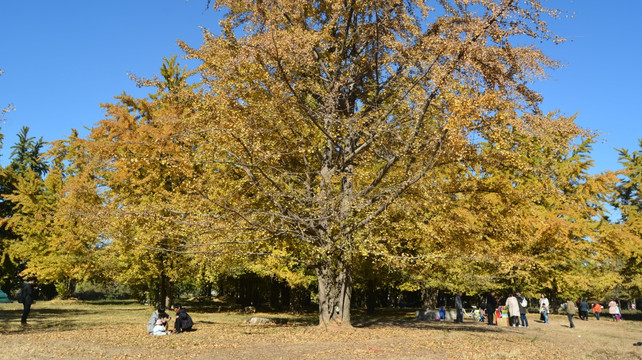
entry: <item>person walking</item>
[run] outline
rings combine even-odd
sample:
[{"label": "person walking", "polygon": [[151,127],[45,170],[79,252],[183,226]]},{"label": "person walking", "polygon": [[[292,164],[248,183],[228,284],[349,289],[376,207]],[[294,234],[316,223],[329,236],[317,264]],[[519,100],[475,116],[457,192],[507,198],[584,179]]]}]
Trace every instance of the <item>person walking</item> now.
[{"label": "person walking", "polygon": [[580,315],[580,319],[587,321],[588,321],[588,319],[589,305],[585,299],[584,299],[580,302],[579,309]]},{"label": "person walking", "polygon": [[592,309],[597,320],[598,320],[599,322],[601,313],[602,309],[602,306],[598,303],[597,302],[593,305]]},{"label": "person walking", "polygon": [[546,294],[541,294],[541,299],[540,297],[539,302],[540,308],[539,308],[541,316],[545,319],[544,320],[545,324],[549,324],[548,316],[549,310],[549,302],[545,295]]},{"label": "person walking", "polygon": [[575,326],[573,320],[573,316],[575,315],[576,311],[576,304],[569,299],[566,299],[566,309],[567,315],[569,320],[570,328],[575,328]]},{"label": "person walking", "polygon": [[455,298],[456,318],[455,323],[463,323],[463,311],[462,292],[458,292]]},{"label": "person walking", "polygon": [[36,294],[37,286],[35,286],[36,278],[30,277],[23,285],[20,291],[21,295],[19,300],[22,300],[23,306],[23,313],[21,319],[21,326],[27,326],[27,319],[31,309],[32,304],[35,303]]},{"label": "person walking", "polygon": [[612,299],[609,303],[608,305],[609,307],[609,313],[612,317],[613,321],[618,321],[617,313],[618,313],[617,307],[618,307],[616,302]]},{"label": "person walking", "polygon": [[524,296],[523,296],[519,290],[517,291],[516,292],[516,296],[519,306],[520,319],[521,321],[520,327],[529,327],[528,322],[528,320],[526,316],[528,304],[528,302]]},{"label": "person walking", "polygon": [[496,325],[495,320],[494,322],[494,317],[497,305],[497,301],[495,297],[495,292],[491,291],[487,298],[486,306],[486,310],[488,321],[487,325]]}]

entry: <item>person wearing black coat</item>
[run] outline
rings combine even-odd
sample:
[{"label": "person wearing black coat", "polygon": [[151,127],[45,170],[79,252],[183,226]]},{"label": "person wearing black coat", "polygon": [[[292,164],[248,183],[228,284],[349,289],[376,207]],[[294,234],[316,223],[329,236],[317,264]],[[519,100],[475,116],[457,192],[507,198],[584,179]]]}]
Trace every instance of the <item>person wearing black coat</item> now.
[{"label": "person wearing black coat", "polygon": [[496,325],[494,322],[494,317],[497,305],[497,301],[495,297],[495,292],[491,291],[487,298],[486,306],[486,310],[488,319],[488,325]]},{"label": "person wearing black coat", "polygon": [[174,310],[176,314],[175,323],[175,333],[180,333],[186,331],[191,331],[194,323],[191,317],[181,305],[177,303],[174,306]]},{"label": "person wearing black coat", "polygon": [[585,301],[587,300],[582,300],[579,305],[579,307],[580,319],[589,321],[588,320],[589,304]]},{"label": "person wearing black coat", "polygon": [[463,321],[463,309],[462,292],[458,292],[455,298],[456,318],[455,323],[462,323]]},{"label": "person wearing black coat", "polygon": [[516,292],[516,296],[519,306],[520,317],[521,323],[520,327],[529,327],[528,320],[526,315],[527,311],[526,305],[528,304],[526,299],[525,298],[520,292],[518,289]]},{"label": "person wearing black coat", "polygon": [[36,295],[36,291],[39,287],[34,286],[36,282],[35,278],[28,278],[27,281],[23,285],[21,290],[22,294],[23,304],[23,313],[21,319],[21,326],[27,326],[27,319],[30,312],[31,306],[35,301]]}]

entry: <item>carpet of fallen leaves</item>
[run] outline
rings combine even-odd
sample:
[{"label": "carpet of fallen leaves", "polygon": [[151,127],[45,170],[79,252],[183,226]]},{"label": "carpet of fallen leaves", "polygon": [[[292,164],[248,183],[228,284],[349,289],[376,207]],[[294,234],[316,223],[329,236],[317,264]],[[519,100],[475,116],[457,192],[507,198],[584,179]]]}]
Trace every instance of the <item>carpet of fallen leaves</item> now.
[{"label": "carpet of fallen leaves", "polygon": [[[26,358],[38,359],[151,359],[180,357],[198,359],[357,359],[361,358],[390,359],[642,359],[642,347],[632,344],[642,340],[642,322],[629,320],[616,323],[607,318],[597,321],[593,318],[588,321],[575,320],[576,328],[570,330],[566,316],[552,315],[549,326],[539,322],[536,314],[529,315],[530,328],[518,328],[490,326],[469,320],[463,323],[415,321],[413,312],[398,312],[393,315],[375,317],[355,316],[354,327],[331,331],[312,324],[314,317],[296,317],[284,314],[243,314],[188,310],[194,319],[196,331],[177,335],[153,336],[147,334],[145,326],[152,311],[151,307],[130,303],[90,303],[53,301],[34,303],[28,328],[19,327],[21,304],[0,304],[0,359]],[[288,324],[255,326],[246,324],[242,321],[253,316],[289,318]]]}]

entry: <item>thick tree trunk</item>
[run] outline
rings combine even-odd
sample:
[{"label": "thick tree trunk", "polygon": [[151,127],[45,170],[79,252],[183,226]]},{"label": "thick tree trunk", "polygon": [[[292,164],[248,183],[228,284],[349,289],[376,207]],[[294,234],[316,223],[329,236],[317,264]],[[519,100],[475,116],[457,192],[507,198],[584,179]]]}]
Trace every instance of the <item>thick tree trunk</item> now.
[{"label": "thick tree trunk", "polygon": [[173,304],[173,297],[174,283],[167,278],[164,274],[161,274],[159,281],[159,288],[158,299],[159,303],[163,305],[169,309]]},{"label": "thick tree trunk", "polygon": [[212,288],[212,282],[208,281],[206,282],[204,282],[201,288],[201,293],[200,295],[204,297],[209,297],[211,296]]},{"label": "thick tree trunk", "polygon": [[374,314],[377,303],[377,297],[376,290],[377,290],[375,281],[373,279],[369,279],[367,283],[366,304],[367,313],[370,314]]},{"label": "thick tree trunk", "polygon": [[439,288],[429,287],[422,283],[421,286],[421,294],[422,308],[427,309],[436,309],[438,306]]},{"label": "thick tree trunk", "polygon": [[310,303],[310,293],[308,289],[302,286],[296,286],[291,289],[291,294],[289,302],[289,309],[291,313],[298,314],[303,314],[306,308]]},{"label": "thick tree trunk", "polygon": [[292,311],[291,295],[292,290],[290,286],[286,284],[283,284],[280,288],[280,306],[282,309],[285,305],[286,306]]},{"label": "thick tree trunk", "polygon": [[350,310],[352,291],[352,279],[351,268],[346,266],[334,266],[330,263],[324,263],[317,270],[319,286],[319,317],[320,325],[328,327],[333,327],[338,326],[347,327],[351,326],[350,321]]},{"label": "thick tree trunk", "polygon": [[554,278],[552,285],[552,287],[548,295],[550,312],[558,313],[558,310],[560,306],[560,300],[558,297],[558,289],[556,280]]},{"label": "thick tree trunk", "polygon": [[[328,138],[323,154],[322,166],[320,174],[322,179],[320,196],[326,201],[333,199],[336,185],[333,180],[333,176],[341,176],[341,189],[338,197],[340,201],[337,215],[334,208],[328,208],[324,217],[332,214],[333,219],[321,220],[318,246],[326,252],[327,259],[320,264],[317,268],[319,299],[319,324],[328,327],[350,327],[350,311],[352,291],[352,257],[349,252],[352,245],[352,231],[354,206],[356,200],[354,192],[354,165],[352,161],[357,142],[363,136],[348,127],[349,134],[343,138],[344,147],[342,156],[343,160],[335,157],[337,146],[332,139]],[[346,113],[353,111],[347,108],[338,109],[346,104],[339,104],[336,97],[327,98],[327,113],[324,117],[324,127],[331,130],[336,120],[336,110],[343,111],[345,115],[354,115]],[[337,87],[333,92],[338,98],[342,97]]]},{"label": "thick tree trunk", "polygon": [[173,306],[174,300],[174,287],[175,283],[172,281],[168,279],[167,290],[167,292],[165,300],[165,304],[166,308],[170,308]]},{"label": "thick tree trunk", "polygon": [[280,297],[281,293],[282,281],[278,280],[273,277],[270,281],[269,295],[270,307],[273,310],[280,310]]},{"label": "thick tree trunk", "polygon": [[157,297],[159,304],[160,304],[167,307],[166,300],[167,295],[166,278],[164,274],[161,274],[159,279],[158,294],[158,299]]}]

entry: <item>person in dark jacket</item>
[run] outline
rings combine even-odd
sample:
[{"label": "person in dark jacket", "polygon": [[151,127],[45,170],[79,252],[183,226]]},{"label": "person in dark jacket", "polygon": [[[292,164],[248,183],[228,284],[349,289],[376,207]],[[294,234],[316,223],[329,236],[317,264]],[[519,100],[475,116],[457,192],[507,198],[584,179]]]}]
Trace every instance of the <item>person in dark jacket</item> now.
[{"label": "person in dark jacket", "polygon": [[191,331],[193,326],[193,322],[191,317],[181,305],[177,303],[173,307],[176,314],[175,323],[175,333],[180,333],[186,331]]},{"label": "person in dark jacket", "polygon": [[579,307],[580,319],[588,321],[588,316],[589,308],[590,308],[588,303],[585,299],[581,301]]},{"label": "person in dark jacket", "polygon": [[455,323],[463,323],[463,309],[462,292],[458,292],[458,293],[455,298],[456,318]]},{"label": "person in dark jacket", "polygon": [[516,297],[518,302],[520,315],[521,324],[520,327],[529,327],[528,320],[526,315],[527,311],[527,307],[528,303],[524,296],[521,294],[519,290],[517,290],[516,293]]},{"label": "person in dark jacket", "polygon": [[23,313],[21,319],[21,326],[27,326],[27,319],[31,309],[31,305],[35,302],[37,286],[35,287],[36,279],[32,277],[27,279],[27,282],[24,283],[21,290],[22,294],[23,304]]},{"label": "person in dark jacket", "polygon": [[488,320],[488,325],[496,325],[493,320],[494,320],[494,317],[497,305],[497,301],[495,297],[495,292],[491,291],[487,298],[486,308]]}]

